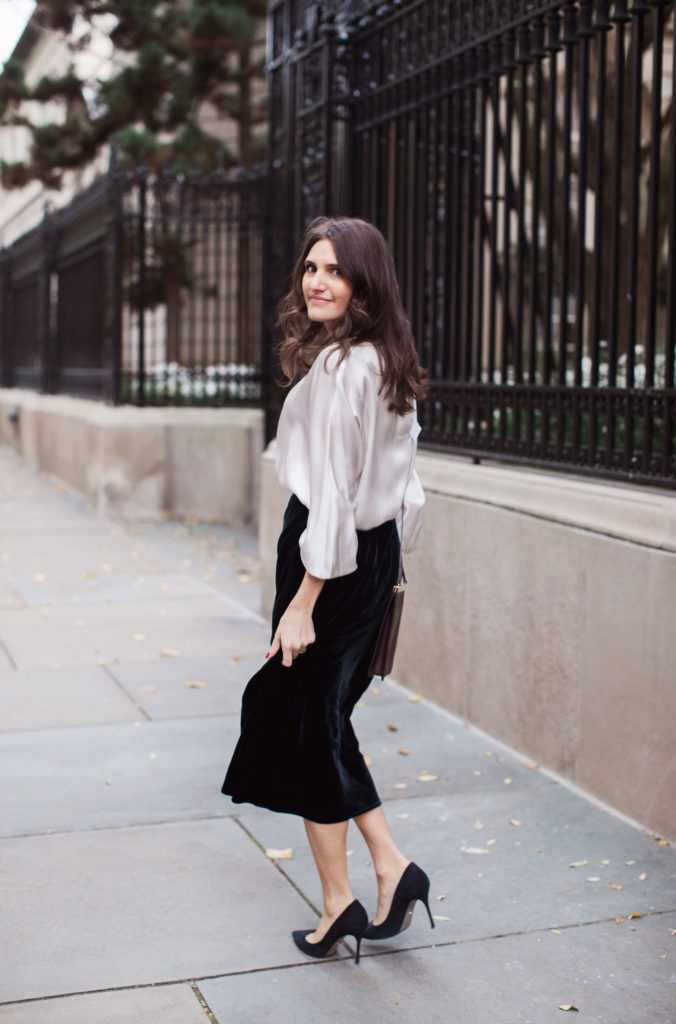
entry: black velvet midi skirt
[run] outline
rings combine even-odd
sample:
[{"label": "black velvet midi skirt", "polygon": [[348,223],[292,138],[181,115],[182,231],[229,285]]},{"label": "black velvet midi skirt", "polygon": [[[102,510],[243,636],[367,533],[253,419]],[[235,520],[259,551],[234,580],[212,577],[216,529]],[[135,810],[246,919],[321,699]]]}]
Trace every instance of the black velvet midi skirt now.
[{"label": "black velvet midi skirt", "polygon": [[[399,542],[394,519],[368,531],[358,531],[357,569],[353,573],[326,581],[313,611],[316,641],[288,667],[283,667],[281,650],[251,678],[242,696],[241,733],[221,790],[237,803],[247,802],[276,811],[295,814],[319,823],[336,823],[358,816],[381,804],[349,718],[356,703],[370,683],[368,668],[380,625],[398,573]],[[297,543],[307,524],[308,509],[294,496],[290,498],[277,548],[276,593],[272,619],[272,635],[305,574]]]}]

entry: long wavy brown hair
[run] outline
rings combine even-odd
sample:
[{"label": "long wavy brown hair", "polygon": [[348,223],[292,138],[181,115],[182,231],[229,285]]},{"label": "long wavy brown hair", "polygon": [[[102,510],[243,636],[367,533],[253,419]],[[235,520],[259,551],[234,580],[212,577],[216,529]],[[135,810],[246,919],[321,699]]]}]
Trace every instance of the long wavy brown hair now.
[{"label": "long wavy brown hair", "polygon": [[[341,348],[340,362],[352,346],[368,341],[377,349],[383,379],[379,390],[390,410],[402,415],[413,410],[413,401],[424,397],[426,372],[420,365],[408,318],[402,306],[393,260],[386,241],[380,231],[369,222],[357,218],[337,217],[333,218],[319,217],[309,225],[303,241],[300,255],[293,272],[291,288],[280,304],[278,323],[285,337],[278,351],[286,387],[306,374],[321,350],[331,344]],[[354,288],[343,319],[329,326],[309,319],[302,288],[306,258],[311,248],[322,239],[331,240],[338,265],[344,277]]]}]

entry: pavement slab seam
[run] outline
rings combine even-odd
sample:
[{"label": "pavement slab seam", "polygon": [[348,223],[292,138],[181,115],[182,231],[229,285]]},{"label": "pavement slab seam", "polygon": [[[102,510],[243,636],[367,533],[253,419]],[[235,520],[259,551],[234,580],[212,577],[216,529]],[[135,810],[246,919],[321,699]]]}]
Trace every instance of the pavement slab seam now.
[{"label": "pavement slab seam", "polygon": [[207,1018],[212,1024],[220,1024],[207,1002],[196,981],[190,981],[189,985],[193,992],[199,1004]]},{"label": "pavement slab seam", "polygon": [[19,669],[10,651],[0,636],[0,649],[3,653],[7,659],[10,665],[14,670]]},{"label": "pavement slab seam", "polygon": [[236,815],[231,815],[232,819],[242,830],[259,850],[267,862],[272,864],[282,876],[285,880],[314,912],[320,917],[321,913],[319,909],[282,867],[278,860],[267,856],[266,848],[262,842],[255,836],[251,830],[246,827]]},{"label": "pavement slab seam", "polygon": [[147,721],[153,721],[152,717],[149,713],[143,706],[115,675],[107,664],[101,666],[106,674],[120,691],[131,703]]}]

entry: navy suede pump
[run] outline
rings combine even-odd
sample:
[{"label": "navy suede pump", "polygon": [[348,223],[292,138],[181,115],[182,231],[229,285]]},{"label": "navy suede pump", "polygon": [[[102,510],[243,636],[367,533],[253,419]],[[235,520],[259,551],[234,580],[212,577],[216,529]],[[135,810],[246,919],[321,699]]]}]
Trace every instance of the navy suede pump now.
[{"label": "navy suede pump", "polygon": [[406,868],[396,888],[387,918],[379,925],[369,923],[364,933],[364,938],[371,940],[387,939],[406,929],[411,923],[416,901],[420,900],[425,906],[427,910],[431,927],[436,927],[429,906],[429,895],[430,881],[428,876],[412,861]]},{"label": "navy suede pump", "polygon": [[349,935],[354,937],[356,941],[355,965],[359,963],[361,940],[366,930],[368,923],[368,916],[366,910],[358,900],[354,900],[339,916],[330,927],[323,938],[318,942],[309,943],[305,937],[315,929],[297,930],[292,933],[293,940],[302,952],[314,958],[323,958],[332,954],[343,939]]}]

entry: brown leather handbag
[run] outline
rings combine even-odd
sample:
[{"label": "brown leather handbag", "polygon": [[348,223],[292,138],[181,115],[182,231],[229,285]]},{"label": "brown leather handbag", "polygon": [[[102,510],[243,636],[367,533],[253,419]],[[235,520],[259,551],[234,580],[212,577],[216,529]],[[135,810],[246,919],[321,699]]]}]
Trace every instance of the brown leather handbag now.
[{"label": "brown leather handbag", "polygon": [[380,627],[368,670],[369,675],[383,678],[391,672],[393,665],[402,614],[406,580],[402,557],[402,549],[406,491],[412,468],[415,454],[417,437],[420,432],[420,426],[415,422],[411,429],[412,448],[408,476],[401,507],[401,527],[399,531],[399,566],[398,575]]},{"label": "brown leather handbag", "polygon": [[383,678],[391,672],[393,665],[403,607],[406,580],[400,553],[399,573],[397,582],[393,585],[393,590],[382,621],[368,670],[369,675]]}]

